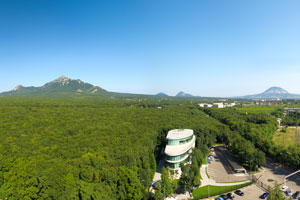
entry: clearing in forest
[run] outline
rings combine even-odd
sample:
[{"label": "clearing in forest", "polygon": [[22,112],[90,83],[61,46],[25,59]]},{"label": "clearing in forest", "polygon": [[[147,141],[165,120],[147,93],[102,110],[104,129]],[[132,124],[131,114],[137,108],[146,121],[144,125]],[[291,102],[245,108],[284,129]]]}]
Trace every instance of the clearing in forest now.
[{"label": "clearing in forest", "polygon": [[285,146],[291,146],[296,144],[300,144],[300,127],[298,127],[298,132],[296,135],[296,127],[292,126],[288,127],[283,127],[277,130],[274,134],[273,139],[276,144],[279,144]]}]

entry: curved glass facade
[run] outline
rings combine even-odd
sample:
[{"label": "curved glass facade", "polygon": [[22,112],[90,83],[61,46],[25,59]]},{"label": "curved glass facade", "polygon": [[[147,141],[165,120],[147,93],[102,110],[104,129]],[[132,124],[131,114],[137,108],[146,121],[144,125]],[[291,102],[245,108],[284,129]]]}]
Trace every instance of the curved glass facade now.
[{"label": "curved glass facade", "polygon": [[[168,134],[167,138],[168,140],[167,144],[165,148],[165,156],[166,154],[165,160],[168,166],[173,169],[177,171],[180,167],[181,163],[185,164],[191,161],[191,156],[192,148],[195,147],[195,142],[196,138],[194,134],[193,135],[193,130],[187,129],[180,130],[176,129],[169,131]],[[176,139],[179,138],[181,139]]]},{"label": "curved glass facade", "polygon": [[168,145],[173,146],[184,144],[192,140],[193,136],[190,136],[190,137],[182,139],[173,140],[169,139],[171,140],[168,140]]},{"label": "curved glass facade", "polygon": [[189,153],[187,152],[181,155],[175,156],[168,156],[167,159],[169,161],[177,161],[182,159]]},{"label": "curved glass facade", "polygon": [[188,156],[184,161],[177,163],[168,163],[168,166],[171,168],[180,168],[180,163],[186,163],[190,161],[190,156]]}]

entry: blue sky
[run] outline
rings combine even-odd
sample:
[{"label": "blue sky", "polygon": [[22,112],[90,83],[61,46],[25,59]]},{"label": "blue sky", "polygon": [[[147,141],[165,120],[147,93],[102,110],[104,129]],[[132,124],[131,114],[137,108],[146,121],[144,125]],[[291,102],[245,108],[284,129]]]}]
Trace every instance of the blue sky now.
[{"label": "blue sky", "polygon": [[0,0],[0,91],[7,91],[19,84],[26,86],[39,86],[62,75],[82,80],[104,88],[110,91],[152,94],[163,92],[174,96],[179,90],[201,96],[234,96],[259,93],[272,86],[279,86],[293,93],[300,93],[300,0],[226,0],[197,0],[193,1],[173,0],[126,0],[120,1],[112,0],[98,1],[66,0],[26,0]]}]

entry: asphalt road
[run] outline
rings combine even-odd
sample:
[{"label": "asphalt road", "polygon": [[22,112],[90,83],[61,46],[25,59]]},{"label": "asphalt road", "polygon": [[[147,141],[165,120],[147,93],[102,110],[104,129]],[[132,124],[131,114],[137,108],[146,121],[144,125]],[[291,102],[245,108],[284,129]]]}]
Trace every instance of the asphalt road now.
[{"label": "asphalt road", "polygon": [[[256,177],[265,184],[269,186],[274,187],[276,181],[279,184],[283,184],[284,176],[285,176],[292,173],[294,171],[289,171],[283,168],[282,165],[271,161],[272,160],[267,160],[267,163],[265,167],[264,165],[264,172],[260,173],[262,174],[257,174]],[[289,178],[288,178],[286,183],[288,187],[292,190],[293,193],[297,191],[300,191],[300,173],[297,175],[295,175]]]}]

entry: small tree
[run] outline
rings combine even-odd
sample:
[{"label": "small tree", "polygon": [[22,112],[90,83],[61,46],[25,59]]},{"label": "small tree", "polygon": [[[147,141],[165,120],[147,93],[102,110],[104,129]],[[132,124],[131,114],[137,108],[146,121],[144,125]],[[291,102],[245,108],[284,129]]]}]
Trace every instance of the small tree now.
[{"label": "small tree", "polygon": [[199,187],[201,184],[200,176],[199,175],[195,177],[193,181],[193,185],[197,187]]},{"label": "small tree", "polygon": [[187,187],[188,182],[187,178],[188,180],[187,173],[187,168],[186,166],[181,164],[181,175],[179,180],[179,184],[183,190],[184,191],[186,191],[186,187]]},{"label": "small tree", "polygon": [[151,196],[156,200],[163,200],[164,199],[162,191],[161,185],[158,181],[156,184],[156,188],[155,193]]},{"label": "small tree", "polygon": [[267,199],[268,200],[285,200],[285,198],[281,190],[280,191],[280,187],[277,183],[276,181],[275,183],[275,187],[272,189],[269,185],[268,190],[269,195]]},{"label": "small tree", "polygon": [[167,169],[163,167],[161,176],[162,184],[162,192],[164,196],[168,196],[173,193],[173,190],[170,177],[169,173]]}]

